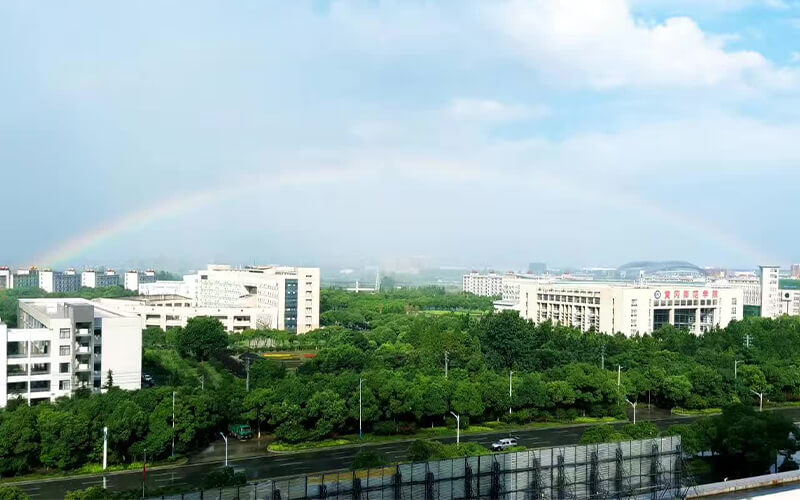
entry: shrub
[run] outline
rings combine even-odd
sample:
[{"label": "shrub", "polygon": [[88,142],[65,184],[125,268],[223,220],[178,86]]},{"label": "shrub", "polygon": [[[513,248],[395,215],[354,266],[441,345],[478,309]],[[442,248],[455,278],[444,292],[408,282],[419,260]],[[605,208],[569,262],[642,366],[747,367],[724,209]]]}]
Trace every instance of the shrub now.
[{"label": "shrub", "polygon": [[375,451],[362,449],[355,456],[351,465],[351,470],[365,469],[379,467],[389,463],[387,458]]}]

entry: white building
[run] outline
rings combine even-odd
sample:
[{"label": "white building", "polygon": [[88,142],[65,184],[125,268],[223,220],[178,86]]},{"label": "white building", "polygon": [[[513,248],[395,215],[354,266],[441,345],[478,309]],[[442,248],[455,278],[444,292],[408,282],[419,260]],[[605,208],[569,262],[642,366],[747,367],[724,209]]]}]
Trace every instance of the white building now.
[{"label": "white building", "polygon": [[94,270],[86,270],[81,273],[81,286],[91,288],[103,288],[111,286],[120,286],[120,278],[114,269],[110,269],[104,272],[97,272]]},{"label": "white building", "polygon": [[103,306],[137,316],[140,323],[140,328],[157,327],[165,331],[178,327],[185,327],[189,319],[199,316],[207,316],[216,318],[220,321],[228,332],[239,332],[249,329],[277,329],[277,314],[267,314],[263,309],[255,307],[198,307],[194,299],[176,295],[150,295],[112,299],[104,298],[96,300]]},{"label": "white building", "polygon": [[81,276],[77,274],[75,270],[71,268],[65,271],[42,270],[38,272],[39,288],[49,293],[58,292],[75,292],[81,289]]},{"label": "white building", "polygon": [[760,266],[761,273],[760,282],[761,317],[772,318],[778,317],[781,313],[780,301],[781,299],[779,288],[779,276],[780,270],[779,266]]},{"label": "white building", "polygon": [[796,289],[780,289],[780,315],[800,316],[800,290]]},{"label": "white building", "polygon": [[142,326],[159,326],[166,327],[183,326],[190,317],[205,315],[218,317],[230,332],[251,328],[271,328],[303,333],[319,328],[320,288],[320,268],[265,266],[252,266],[237,268],[225,265],[210,265],[195,275],[184,276],[183,282],[154,282],[150,286],[140,285],[139,291],[148,298],[103,300],[110,307],[119,307],[142,316]]},{"label": "white building", "polygon": [[130,270],[124,274],[123,281],[123,285],[126,290],[134,291],[138,291],[141,284],[148,283],[152,283],[156,281],[156,275],[154,270],[148,270],[141,273],[135,270]]},{"label": "white building", "polygon": [[593,330],[604,333],[622,333],[627,336],[650,333],[668,324],[700,334],[716,327],[725,327],[730,321],[743,319],[743,292],[740,288],[717,286],[697,286],[690,284],[656,284],[646,285],[599,283],[549,283],[530,280],[520,283],[518,310],[522,316],[537,323],[547,321],[577,328],[583,331]]},{"label": "white building", "polygon": [[475,270],[470,273],[463,275],[462,284],[462,291],[481,296],[501,296],[503,293],[503,281],[506,276],[510,277],[514,277],[513,273],[505,275],[492,272],[485,274],[481,274]]},{"label": "white building", "polygon": [[0,290],[5,289],[10,289],[12,286],[12,273],[8,267],[0,267]]},{"label": "white building", "polygon": [[0,407],[4,407],[10,399],[22,397],[30,404],[69,395],[77,388],[84,387],[99,392],[110,370],[115,387],[132,390],[141,388],[141,330],[138,318],[110,310],[84,299],[19,299],[18,329],[10,329],[0,322],[0,359],[5,360],[6,369],[0,370]]}]

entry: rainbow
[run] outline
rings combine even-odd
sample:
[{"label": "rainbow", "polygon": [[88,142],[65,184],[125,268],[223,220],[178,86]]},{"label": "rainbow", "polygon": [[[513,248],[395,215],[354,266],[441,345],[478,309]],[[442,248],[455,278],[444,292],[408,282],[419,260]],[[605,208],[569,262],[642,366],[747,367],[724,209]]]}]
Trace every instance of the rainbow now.
[{"label": "rainbow", "polygon": [[[360,180],[374,172],[356,169],[329,168],[318,170],[284,172],[276,175],[250,178],[245,182],[210,189],[161,201],[97,227],[65,242],[37,257],[32,264],[49,267],[66,263],[88,250],[123,233],[130,232],[162,219],[177,216],[220,201],[238,196],[247,191],[267,187],[273,188],[295,184],[312,184],[337,182],[356,179]],[[510,185],[527,185],[534,191],[546,185],[549,193],[555,191],[564,199],[591,200],[599,205],[612,206],[643,215],[691,235],[703,239],[716,246],[722,244],[755,263],[771,262],[775,260],[752,245],[695,216],[690,216],[677,210],[667,210],[655,203],[620,192],[598,192],[594,188],[578,186],[573,180],[529,171],[528,176],[520,179],[519,174],[508,174],[490,173],[491,178]],[[461,182],[485,182],[481,175],[474,177],[460,175],[470,170],[466,169],[460,173],[446,172],[447,176]]]}]

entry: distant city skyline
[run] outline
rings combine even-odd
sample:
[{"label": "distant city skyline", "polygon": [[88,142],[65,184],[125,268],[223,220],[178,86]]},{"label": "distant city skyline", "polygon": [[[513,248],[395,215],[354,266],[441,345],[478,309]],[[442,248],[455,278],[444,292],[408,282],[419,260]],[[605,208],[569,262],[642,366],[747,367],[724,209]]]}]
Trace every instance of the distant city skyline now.
[{"label": "distant city skyline", "polygon": [[800,261],[796,186],[800,185],[800,30],[800,3],[753,0],[700,2],[650,0],[458,2],[363,2],[311,1],[228,4],[188,2],[116,4],[87,0],[58,6],[13,1],[0,4],[0,16],[19,28],[0,32],[0,53],[6,70],[0,84],[0,175],[7,211],[0,260],[10,265],[75,266],[106,262],[169,262],[172,269],[208,262],[294,262],[320,266],[412,258],[419,255],[438,265],[522,264],[534,259],[554,263],[621,263],[639,258],[665,260],[676,257],[703,265],[746,266]]}]

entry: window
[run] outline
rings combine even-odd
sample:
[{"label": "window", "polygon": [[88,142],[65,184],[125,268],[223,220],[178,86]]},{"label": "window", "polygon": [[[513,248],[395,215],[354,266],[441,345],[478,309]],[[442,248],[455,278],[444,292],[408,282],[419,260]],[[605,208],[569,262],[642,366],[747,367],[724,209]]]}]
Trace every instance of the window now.
[{"label": "window", "polygon": [[71,330],[68,328],[61,328],[59,332],[59,338],[62,339],[69,339],[71,336]]},{"label": "window", "polygon": [[31,341],[31,356],[48,356],[50,351],[50,340],[46,340],[42,341]]},{"label": "window", "polygon": [[59,373],[69,373],[70,369],[70,363],[59,363]]},{"label": "window", "polygon": [[59,389],[62,390],[70,390],[70,380],[63,380],[59,381]]},{"label": "window", "polygon": [[70,346],[66,345],[62,345],[61,347],[60,345],[60,350],[59,354],[62,356],[66,356],[70,355]]}]

